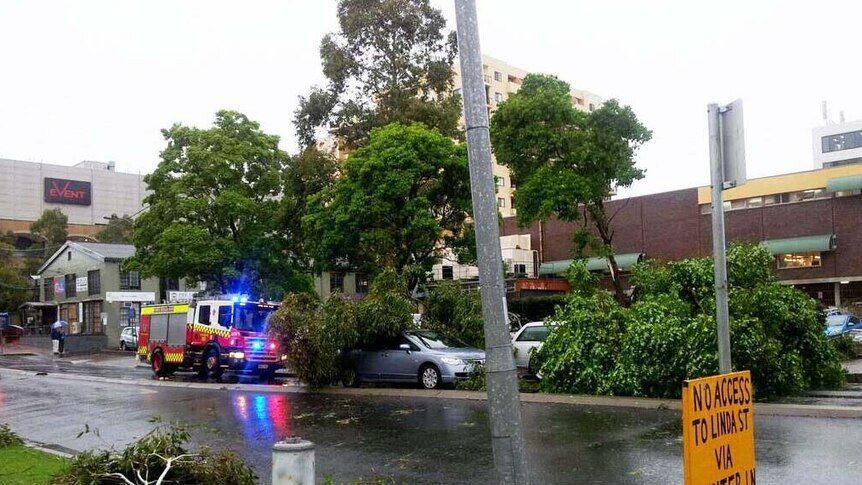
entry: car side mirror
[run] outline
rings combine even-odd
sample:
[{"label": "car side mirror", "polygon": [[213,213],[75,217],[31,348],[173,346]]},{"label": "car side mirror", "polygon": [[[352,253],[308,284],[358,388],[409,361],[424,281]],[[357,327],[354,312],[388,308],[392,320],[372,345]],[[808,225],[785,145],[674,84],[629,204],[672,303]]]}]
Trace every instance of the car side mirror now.
[{"label": "car side mirror", "polygon": [[408,352],[411,350],[409,344],[400,344],[399,347],[400,350],[403,350]]}]

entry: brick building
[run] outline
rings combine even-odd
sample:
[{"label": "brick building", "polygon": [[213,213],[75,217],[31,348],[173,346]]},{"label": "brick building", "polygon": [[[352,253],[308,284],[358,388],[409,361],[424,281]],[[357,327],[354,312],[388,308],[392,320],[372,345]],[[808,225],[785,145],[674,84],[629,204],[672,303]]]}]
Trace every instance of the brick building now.
[{"label": "brick building", "polygon": [[[742,241],[763,245],[776,256],[775,273],[781,281],[795,285],[826,305],[847,306],[862,302],[862,169],[862,165],[851,165],[749,180],[745,185],[725,191],[726,231],[727,242]],[[712,249],[710,187],[699,187],[663,193],[610,201],[608,211],[617,213],[613,222],[615,251],[623,271],[640,259],[647,258],[669,261],[692,257],[710,256]],[[569,266],[572,248],[571,239],[577,224],[553,220],[534,224],[528,229],[518,228],[514,217],[504,219],[501,235],[529,233],[540,262],[540,275],[552,278]],[[589,269],[600,270],[605,268],[604,258],[592,258],[588,262]]]}]

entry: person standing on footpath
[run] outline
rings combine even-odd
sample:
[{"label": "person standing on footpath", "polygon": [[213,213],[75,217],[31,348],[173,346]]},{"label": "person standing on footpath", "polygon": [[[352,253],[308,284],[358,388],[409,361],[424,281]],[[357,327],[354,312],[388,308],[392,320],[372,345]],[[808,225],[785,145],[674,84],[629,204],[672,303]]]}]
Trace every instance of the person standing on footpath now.
[{"label": "person standing on footpath", "polygon": [[62,355],[64,352],[66,322],[59,319],[51,325],[51,334],[53,353],[55,355]]}]

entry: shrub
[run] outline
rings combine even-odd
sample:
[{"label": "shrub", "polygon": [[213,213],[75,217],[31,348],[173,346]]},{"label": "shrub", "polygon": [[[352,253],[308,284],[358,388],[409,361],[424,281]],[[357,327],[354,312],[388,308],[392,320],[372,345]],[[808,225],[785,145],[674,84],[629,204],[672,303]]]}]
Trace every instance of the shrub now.
[{"label": "shrub", "polygon": [[830,339],[830,342],[838,354],[844,359],[853,359],[857,357],[855,344],[852,338],[848,335],[843,335]]},{"label": "shrub", "polygon": [[427,327],[438,332],[457,338],[467,344],[477,348],[484,348],[484,330],[480,294],[474,291],[464,291],[458,282],[444,282],[431,289],[425,302]]},{"label": "shrub", "polygon": [[288,295],[270,321],[270,330],[279,337],[288,357],[289,362],[300,380],[314,386],[327,385],[337,381],[339,376],[341,352],[365,343],[370,343],[396,335],[412,326],[413,305],[406,296],[406,286],[401,279],[390,272],[383,272],[372,284],[368,296],[360,301],[350,300],[336,292],[322,303],[315,295],[300,294]]},{"label": "shrub", "polygon": [[52,480],[51,485],[113,485],[119,483],[132,483],[139,485],[154,483],[161,474],[167,470],[163,483],[206,485],[221,485],[225,484],[252,485],[257,483],[257,478],[253,471],[233,454],[225,452],[216,454],[206,449],[193,453],[187,449],[189,434],[187,428],[160,426],[119,452],[90,451],[79,454],[70,462],[67,468]]},{"label": "shrub", "polygon": [[[652,262],[636,265],[632,275],[636,298],[630,308],[623,308],[607,293],[599,290],[592,296],[582,291],[574,292],[553,318],[561,324],[548,338],[537,356],[543,378],[542,387],[548,391],[614,394],[662,397],[678,397],[683,380],[717,373],[717,357],[712,260],[705,258],[679,261],[665,265]],[[824,337],[815,301],[795,288],[778,284],[771,272],[773,257],[760,247],[735,245],[727,252],[730,283],[731,347],[734,368],[751,370],[755,392],[759,399],[796,394],[810,388],[840,388],[845,380],[838,351]]]},{"label": "shrub", "polygon": [[23,445],[23,440],[15,433],[9,428],[7,424],[0,424],[0,448]]}]

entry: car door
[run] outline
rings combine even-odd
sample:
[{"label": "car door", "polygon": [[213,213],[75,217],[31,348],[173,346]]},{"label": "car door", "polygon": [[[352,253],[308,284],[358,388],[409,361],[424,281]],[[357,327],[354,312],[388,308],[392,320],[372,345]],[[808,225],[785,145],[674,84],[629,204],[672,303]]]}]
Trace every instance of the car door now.
[{"label": "car door", "polygon": [[[387,380],[407,382],[415,382],[418,377],[419,357],[416,353],[420,351],[420,348],[402,336],[387,342],[387,348],[385,352],[385,356],[382,360],[385,368],[385,378]],[[401,345],[407,345],[409,350],[402,349]],[[384,376],[383,370],[381,370],[381,376]]]},{"label": "car door", "polygon": [[517,349],[515,357],[516,366],[525,368],[529,366],[529,360],[534,348],[539,347],[549,333],[550,329],[543,325],[533,325],[522,328],[516,336],[513,344],[513,348]]}]

